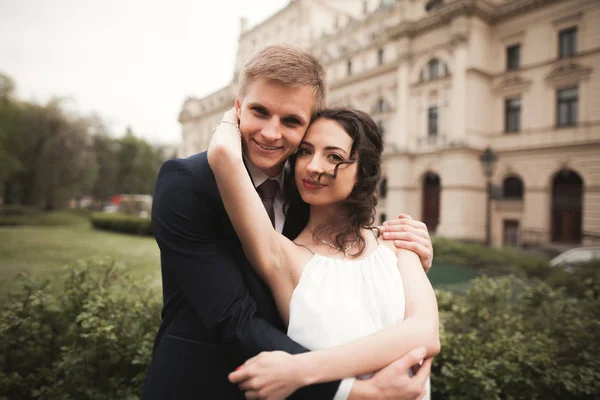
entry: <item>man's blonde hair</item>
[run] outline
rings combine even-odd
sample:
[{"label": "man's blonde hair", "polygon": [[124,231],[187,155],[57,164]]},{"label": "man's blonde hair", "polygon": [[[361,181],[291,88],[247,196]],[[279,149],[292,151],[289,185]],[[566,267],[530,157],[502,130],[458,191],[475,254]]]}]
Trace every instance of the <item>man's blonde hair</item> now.
[{"label": "man's blonde hair", "polygon": [[325,70],[317,59],[305,50],[294,46],[283,44],[279,44],[266,47],[248,61],[243,68],[239,76],[240,85],[239,94],[244,95],[249,84],[258,78],[272,79],[285,85],[294,86],[309,86],[313,88],[315,95],[315,103],[313,112],[318,112],[325,107],[326,88],[325,79]]}]

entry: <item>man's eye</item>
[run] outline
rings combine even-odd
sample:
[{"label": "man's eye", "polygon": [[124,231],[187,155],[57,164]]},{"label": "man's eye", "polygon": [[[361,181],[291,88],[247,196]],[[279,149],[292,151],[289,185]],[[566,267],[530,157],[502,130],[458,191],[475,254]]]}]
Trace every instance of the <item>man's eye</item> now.
[{"label": "man's eye", "polygon": [[301,122],[296,119],[289,119],[291,120],[286,120],[286,124],[290,126],[299,126]]},{"label": "man's eye", "polygon": [[263,108],[257,107],[255,107],[251,109],[261,115],[267,115],[267,111]]}]

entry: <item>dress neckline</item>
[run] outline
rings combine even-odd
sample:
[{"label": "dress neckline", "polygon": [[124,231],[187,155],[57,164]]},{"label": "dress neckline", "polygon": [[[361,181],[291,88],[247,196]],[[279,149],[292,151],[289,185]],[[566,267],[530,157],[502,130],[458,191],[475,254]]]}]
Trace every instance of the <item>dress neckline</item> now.
[{"label": "dress neckline", "polygon": [[[373,250],[367,255],[357,259],[344,259],[336,258],[315,253],[313,253],[312,259],[317,257],[341,263],[358,263],[366,261],[372,258],[374,255],[378,253],[381,248],[388,248],[383,243],[379,243],[374,250]],[[391,252],[390,248],[387,250]]]}]

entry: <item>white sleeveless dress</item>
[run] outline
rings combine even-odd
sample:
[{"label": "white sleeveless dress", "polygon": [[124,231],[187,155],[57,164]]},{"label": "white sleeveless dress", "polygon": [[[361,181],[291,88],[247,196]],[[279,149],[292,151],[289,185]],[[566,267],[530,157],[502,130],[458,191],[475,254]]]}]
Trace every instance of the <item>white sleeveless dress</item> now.
[{"label": "white sleeveless dress", "polygon": [[405,299],[401,275],[398,269],[396,255],[388,248],[381,244],[364,258],[356,260],[341,260],[315,254],[303,269],[299,282],[292,295],[290,302],[290,319],[287,333],[289,337],[310,350],[316,350],[336,346],[368,335],[403,320],[405,312]]}]

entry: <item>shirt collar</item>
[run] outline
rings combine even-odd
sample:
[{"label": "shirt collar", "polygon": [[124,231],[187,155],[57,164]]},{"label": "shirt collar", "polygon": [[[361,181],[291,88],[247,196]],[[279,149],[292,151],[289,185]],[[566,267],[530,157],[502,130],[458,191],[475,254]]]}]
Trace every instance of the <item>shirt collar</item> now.
[{"label": "shirt collar", "polygon": [[[269,179],[269,176],[267,175],[261,170],[251,163],[248,157],[247,158],[244,154],[243,158],[246,166],[254,184],[255,188],[256,188]],[[284,177],[285,165],[280,174],[276,176],[271,178],[277,181],[281,193],[283,193],[284,187],[283,185],[284,181]],[[286,163],[287,166],[287,160]]]}]

